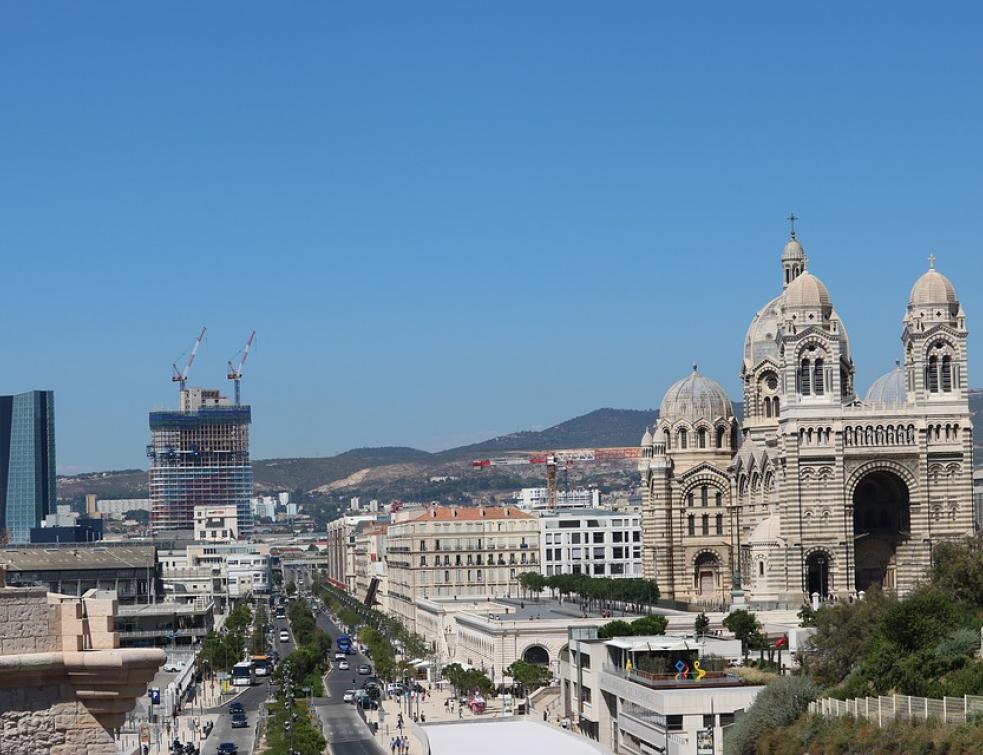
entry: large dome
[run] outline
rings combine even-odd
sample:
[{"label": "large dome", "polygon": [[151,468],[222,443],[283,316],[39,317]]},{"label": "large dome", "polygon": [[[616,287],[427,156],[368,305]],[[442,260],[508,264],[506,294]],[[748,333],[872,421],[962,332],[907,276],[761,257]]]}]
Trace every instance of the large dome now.
[{"label": "large dome", "polygon": [[947,307],[953,315],[958,311],[959,303],[954,286],[945,276],[935,270],[933,266],[918,279],[912,288],[909,301],[909,307]]},{"label": "large dome", "polygon": [[751,368],[755,367],[762,361],[768,358],[772,359],[777,363],[779,359],[779,349],[776,339],[779,328],[780,307],[782,297],[779,295],[766,304],[755,316],[748,329],[745,340],[744,356],[746,367]]},{"label": "large dome", "polygon": [[907,403],[907,381],[905,372],[897,362],[894,369],[875,380],[867,392],[864,403],[875,404],[884,404],[899,405]]},{"label": "large dome", "polygon": [[715,381],[700,374],[695,364],[693,371],[685,378],[672,385],[666,393],[660,406],[660,419],[672,423],[683,420],[692,424],[702,419],[712,422],[719,418],[730,418],[734,416],[732,403],[721,385]]}]

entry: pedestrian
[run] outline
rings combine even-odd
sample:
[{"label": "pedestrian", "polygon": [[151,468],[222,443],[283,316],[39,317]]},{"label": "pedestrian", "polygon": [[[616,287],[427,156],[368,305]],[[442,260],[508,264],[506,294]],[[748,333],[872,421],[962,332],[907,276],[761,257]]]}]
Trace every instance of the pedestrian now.
[{"label": "pedestrian", "polygon": [[543,721],[546,722],[547,722],[547,711],[544,710],[543,713]]},{"label": "pedestrian", "polygon": [[446,698],[444,703],[445,711],[449,712],[449,710],[450,698]]},{"label": "pedestrian", "polygon": [[458,707],[459,719],[462,719],[463,717],[463,708],[460,706]]},{"label": "pedestrian", "polygon": [[403,739],[404,745],[404,752],[408,755],[410,749],[408,736],[404,735]]},{"label": "pedestrian", "polygon": [[392,755],[396,755],[397,745],[397,741],[395,737],[393,737],[390,743],[390,747]]}]

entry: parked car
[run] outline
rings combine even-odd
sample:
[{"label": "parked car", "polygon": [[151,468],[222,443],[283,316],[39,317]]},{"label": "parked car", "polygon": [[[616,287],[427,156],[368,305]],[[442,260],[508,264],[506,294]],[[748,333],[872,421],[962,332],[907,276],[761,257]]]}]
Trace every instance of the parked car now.
[{"label": "parked car", "polygon": [[394,682],[387,685],[386,692],[391,696],[397,696],[402,695],[403,691],[403,686],[399,683]]},{"label": "parked car", "polygon": [[360,675],[370,675],[372,672],[372,668],[367,664],[360,664],[357,669],[357,673]]},{"label": "parked car", "polygon": [[350,665],[347,660],[342,660],[338,662],[338,670],[350,670]]},{"label": "parked car", "polygon": [[229,707],[229,713],[233,715],[238,714],[245,714],[245,710],[240,702],[232,702]]},{"label": "parked car", "polygon": [[355,697],[356,690],[352,689],[348,689],[344,694],[343,699],[344,702],[349,703],[353,702]]},{"label": "parked car", "polygon": [[238,749],[236,744],[231,742],[224,742],[218,745],[217,755],[238,755]]},{"label": "parked car", "polygon": [[231,728],[248,728],[248,723],[247,719],[245,715],[240,713],[232,715]]},{"label": "parked car", "polygon": [[179,672],[183,670],[184,666],[184,662],[166,662],[163,667],[163,671],[168,672]]},{"label": "parked car", "polygon": [[358,705],[364,710],[378,710],[379,706],[377,702],[368,696],[364,696],[358,700]]}]

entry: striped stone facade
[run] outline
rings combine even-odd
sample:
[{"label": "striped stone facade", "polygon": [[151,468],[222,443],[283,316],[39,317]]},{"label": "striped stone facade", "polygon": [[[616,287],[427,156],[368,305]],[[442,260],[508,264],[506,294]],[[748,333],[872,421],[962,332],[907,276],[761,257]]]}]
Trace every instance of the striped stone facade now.
[{"label": "striped stone facade", "polygon": [[926,575],[935,543],[972,534],[972,430],[968,401],[966,317],[950,282],[931,267],[913,287],[902,327],[903,362],[876,382],[863,400],[856,397],[849,338],[822,282],[807,270],[807,259],[794,234],[782,253],[783,291],[756,314],[746,338],[742,371],[745,406],[740,447],[736,448],[737,422],[723,388],[695,372],[669,390],[656,425],[642,440],[644,576],[657,580],[665,597],[695,604],[717,605],[745,601],[756,607],[798,607],[810,594],[846,600],[875,585],[904,594]]}]

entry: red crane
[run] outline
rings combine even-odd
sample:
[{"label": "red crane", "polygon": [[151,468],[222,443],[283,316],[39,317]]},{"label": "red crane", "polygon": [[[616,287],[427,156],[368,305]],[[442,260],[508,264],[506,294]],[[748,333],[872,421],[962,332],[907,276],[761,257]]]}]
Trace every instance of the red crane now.
[{"label": "red crane", "polygon": [[227,379],[234,381],[234,397],[236,406],[240,406],[240,383],[242,376],[242,371],[256,334],[256,330],[253,330],[246,343],[241,353],[241,358],[236,368],[230,359],[228,362],[228,370]]},{"label": "red crane", "polygon": [[640,458],[643,450],[638,446],[622,447],[566,449],[536,452],[523,456],[506,456],[472,461],[472,467],[482,469],[493,466],[513,466],[533,464],[545,464],[547,473],[547,504],[549,509],[554,509],[556,504],[557,484],[557,470],[559,465],[568,466],[572,463],[609,461]]},{"label": "red crane", "polygon": [[179,370],[176,363],[172,363],[173,373],[171,377],[172,382],[179,382],[181,392],[186,388],[187,378],[207,329],[204,325],[195,342],[189,358],[183,370]]}]

